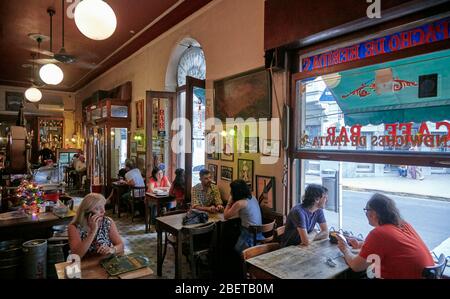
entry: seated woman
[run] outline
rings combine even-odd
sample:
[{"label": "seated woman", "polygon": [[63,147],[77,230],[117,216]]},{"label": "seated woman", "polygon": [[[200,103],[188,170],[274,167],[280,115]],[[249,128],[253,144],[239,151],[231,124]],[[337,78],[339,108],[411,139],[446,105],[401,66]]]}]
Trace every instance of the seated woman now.
[{"label": "seated woman", "polygon": [[313,238],[316,240],[323,239],[328,237],[328,229],[323,210],[327,200],[328,191],[325,187],[315,184],[309,184],[306,190],[301,204],[294,206],[288,215],[286,222],[286,227],[281,246],[300,245],[308,246],[311,241],[308,236],[314,229],[317,223],[319,224],[321,232]]},{"label": "seated woman", "polygon": [[68,227],[68,233],[70,249],[72,254],[77,254],[81,258],[87,255],[97,254],[102,255],[119,254],[124,252],[124,245],[113,220],[105,215],[105,199],[103,195],[96,193],[90,193],[84,197],[77,211],[75,218]]},{"label": "seated woman", "polygon": [[[227,219],[239,217],[241,220],[241,232],[237,242],[234,248],[239,254],[245,249],[256,245],[254,242],[254,235],[249,231],[248,227],[254,225],[262,225],[262,217],[259,204],[255,197],[252,195],[247,184],[244,180],[235,180],[230,184],[231,192],[230,198],[224,210],[224,218]],[[260,232],[257,236],[257,240],[263,240],[264,236]]]},{"label": "seated woman", "polygon": [[163,171],[159,168],[158,167],[154,167],[152,171],[152,173],[151,177],[149,181],[148,192],[154,192],[155,189],[169,190],[171,183],[170,183],[168,178],[164,175]]},{"label": "seated woman", "polygon": [[174,197],[176,201],[176,207],[178,208],[182,208],[184,207],[185,187],[185,173],[184,169],[180,168],[179,168],[175,170],[175,175],[176,175],[172,185],[171,186],[169,191],[169,195]]},{"label": "seated woman", "polygon": [[[375,258],[375,262],[374,269],[376,278],[394,279],[419,279],[425,266],[433,266],[434,262],[429,250],[423,241],[411,225],[402,219],[394,201],[385,195],[375,193],[367,203],[365,210],[366,216],[370,225],[375,227],[368,235],[364,243],[350,238],[348,241],[352,247],[361,249],[358,255],[353,254],[344,239],[338,238],[338,246],[344,255],[345,260],[352,270],[357,272],[366,270]],[[378,273],[381,277],[376,277]]]}]

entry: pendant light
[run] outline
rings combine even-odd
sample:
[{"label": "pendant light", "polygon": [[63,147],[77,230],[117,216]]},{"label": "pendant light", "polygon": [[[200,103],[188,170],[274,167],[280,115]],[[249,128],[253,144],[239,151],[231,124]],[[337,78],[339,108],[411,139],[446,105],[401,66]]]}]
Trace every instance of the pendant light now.
[{"label": "pendant light", "polygon": [[28,101],[33,102],[37,102],[41,100],[42,96],[42,94],[40,90],[35,87],[34,86],[34,67],[35,57],[35,53],[30,54],[32,55],[32,75],[33,85],[25,91],[25,96]]},{"label": "pendant light", "polygon": [[103,40],[109,38],[115,31],[117,24],[116,16],[112,8],[107,3],[102,0],[82,0],[76,7],[74,13],[75,24],[82,34],[91,39],[96,40]]},{"label": "pendant light", "polygon": [[[57,65],[52,63],[48,63],[41,67],[40,72],[39,70],[40,77],[46,84],[55,85],[56,85],[62,82],[64,75],[61,69]],[[51,8],[50,7],[47,11],[50,17],[50,52],[52,52],[53,54],[52,47],[52,17],[55,13],[55,11]]]}]

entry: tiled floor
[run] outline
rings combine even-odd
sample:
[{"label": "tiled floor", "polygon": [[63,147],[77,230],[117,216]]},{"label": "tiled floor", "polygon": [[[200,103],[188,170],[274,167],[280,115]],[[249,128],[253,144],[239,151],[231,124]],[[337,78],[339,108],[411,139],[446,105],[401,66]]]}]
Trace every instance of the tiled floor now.
[{"label": "tiled floor", "polygon": [[[167,252],[162,269],[162,276],[160,277],[156,276],[157,264],[157,233],[145,233],[144,219],[141,217],[135,217],[132,223],[130,215],[126,213],[122,213],[119,219],[116,214],[112,215],[112,210],[108,210],[107,215],[114,219],[115,223],[124,242],[125,248],[125,253],[135,253],[142,254],[148,257],[150,261],[150,267],[154,272],[154,278],[172,279],[175,275],[174,269],[174,249],[168,244]],[[182,264],[183,278],[191,278],[191,274],[189,269],[189,265],[185,257],[182,258]],[[82,198],[74,197],[75,205],[78,205]]]}]

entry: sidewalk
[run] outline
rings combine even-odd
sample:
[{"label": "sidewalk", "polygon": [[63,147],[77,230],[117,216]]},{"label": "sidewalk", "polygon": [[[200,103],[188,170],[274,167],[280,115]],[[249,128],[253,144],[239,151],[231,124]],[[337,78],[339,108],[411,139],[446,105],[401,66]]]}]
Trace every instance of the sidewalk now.
[{"label": "sidewalk", "polygon": [[[406,178],[397,176],[370,177],[352,178],[342,178],[342,186],[343,190],[347,190],[371,192],[378,192],[403,196],[407,196],[431,199],[447,201],[450,201],[450,193],[449,189],[450,185],[450,175],[435,174],[426,176],[424,180],[414,180],[410,178]],[[321,178],[318,176],[307,175],[306,181],[309,183],[316,183],[321,184]]]}]

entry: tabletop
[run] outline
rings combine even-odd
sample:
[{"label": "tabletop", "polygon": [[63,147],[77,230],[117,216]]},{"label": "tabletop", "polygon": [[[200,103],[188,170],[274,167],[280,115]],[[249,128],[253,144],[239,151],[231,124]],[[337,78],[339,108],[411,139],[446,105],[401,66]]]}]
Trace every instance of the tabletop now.
[{"label": "tabletop", "polygon": [[[81,261],[81,279],[105,279],[116,278],[125,279],[146,278],[150,278],[153,272],[149,267],[147,267],[133,271],[128,272],[114,277],[110,276],[105,269],[101,266],[100,262],[105,258],[101,256],[95,256],[93,257],[86,258]],[[66,279],[64,270],[66,266],[70,264],[70,262],[64,262],[55,264],[58,279]]]},{"label": "tabletop", "polygon": [[[183,213],[179,214],[172,215],[166,216],[164,216],[156,218],[157,220],[158,221],[177,230],[181,230],[183,228],[190,227],[194,227],[203,224],[203,223],[191,225],[183,225],[182,223],[183,219],[186,214],[187,213]],[[224,214],[222,213],[208,213],[208,222],[213,222],[224,221]]]},{"label": "tabletop", "polygon": [[11,218],[7,218],[8,213],[15,213],[13,212],[3,213],[2,215],[3,219],[0,219],[0,228],[5,227],[10,227],[20,225],[25,225],[29,224],[46,222],[55,221],[61,219],[66,219],[73,218],[76,213],[69,210],[65,217],[57,217],[54,213],[50,212],[39,213],[38,215],[34,216],[26,214],[16,218],[12,217]]},{"label": "tabletop", "polygon": [[[288,279],[322,279],[333,278],[349,269],[349,268],[336,244],[331,243],[328,239],[313,242],[308,246],[290,246],[251,258],[246,262],[267,272],[275,278]],[[326,263],[326,262],[330,257],[335,264],[334,268]]]}]

